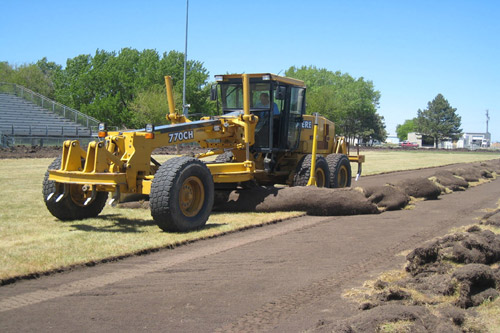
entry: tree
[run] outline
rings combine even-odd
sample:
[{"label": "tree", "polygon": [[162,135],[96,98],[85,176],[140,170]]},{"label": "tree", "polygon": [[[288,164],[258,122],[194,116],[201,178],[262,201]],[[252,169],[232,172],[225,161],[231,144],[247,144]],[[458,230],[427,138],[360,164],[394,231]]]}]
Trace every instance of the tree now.
[{"label": "tree", "polygon": [[396,129],[396,133],[400,141],[408,140],[408,133],[414,132],[417,130],[416,127],[416,118],[412,118],[414,119],[409,119],[407,120],[402,124],[397,125]]},{"label": "tree", "polygon": [[[133,116],[132,123],[134,127],[143,127],[149,123],[157,125],[167,124],[166,115],[168,112],[168,107],[166,95],[164,86],[155,85],[142,92],[140,92],[130,105],[130,107],[133,112]],[[174,93],[175,98],[179,99],[180,96],[175,92]]]},{"label": "tree", "polygon": [[461,135],[461,117],[456,112],[457,109],[452,107],[442,94],[438,94],[432,101],[428,103],[427,109],[421,110],[419,108],[416,124],[418,132],[424,135],[430,136],[434,141],[434,146],[437,147],[439,141],[445,138],[456,139]]},{"label": "tree", "polygon": [[54,88],[51,76],[47,74],[36,64],[26,64],[16,67],[11,66],[6,62],[2,62],[0,65],[0,81],[3,81],[18,84],[38,93],[50,98],[54,98]]},{"label": "tree", "polygon": [[345,136],[352,141],[355,138],[361,138],[366,141],[373,139],[384,141],[387,135],[385,129],[384,120],[376,111],[379,104],[380,92],[375,89],[372,81],[366,81],[363,77],[356,79],[345,73],[328,71],[327,69],[319,69],[313,66],[303,66],[299,68],[292,66],[284,74],[288,76],[303,80],[308,88],[307,99],[307,113],[319,112],[332,121],[336,123],[337,132]]},{"label": "tree", "polygon": [[363,119],[362,125],[363,129],[359,135],[365,143],[370,141],[375,140],[382,142],[387,138],[387,134],[386,127],[384,121],[384,117],[376,113],[373,113]]},{"label": "tree", "polygon": [[[152,111],[153,104],[160,105],[160,99],[164,98],[166,103],[164,76],[169,75],[173,77],[176,100],[176,110],[182,110],[182,93],[184,58],[183,53],[171,51],[160,56],[156,50],[139,50],[124,47],[119,53],[97,50],[94,56],[88,55],[80,55],[72,59],[68,59],[66,67],[56,79],[56,92],[58,101],[79,110],[111,125],[123,127],[130,127],[157,119],[159,113],[167,114],[168,108]],[[192,105],[189,113],[203,113],[210,108],[209,95],[210,91],[206,88],[208,73],[201,62],[192,60],[187,62],[186,93],[186,101]],[[147,102],[147,96],[154,100]],[[164,93],[159,93],[162,87]],[[141,120],[137,117],[147,117]]]},{"label": "tree", "polygon": [[9,62],[0,62],[0,82],[12,82],[12,78],[14,71],[14,69],[7,63]]}]

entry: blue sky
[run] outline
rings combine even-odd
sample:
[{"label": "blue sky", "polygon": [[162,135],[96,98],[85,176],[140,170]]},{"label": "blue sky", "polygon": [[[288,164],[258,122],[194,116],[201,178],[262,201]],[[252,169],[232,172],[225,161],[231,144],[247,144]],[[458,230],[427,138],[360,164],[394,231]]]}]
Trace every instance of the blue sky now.
[{"label": "blue sky", "polygon": [[[485,110],[489,108],[490,118],[489,129],[495,142],[500,140],[500,1],[445,0],[441,1],[391,1],[387,0],[371,1],[311,1],[281,0],[268,1],[190,0],[189,16],[188,58],[201,61],[211,75],[230,72],[261,72],[282,73],[291,66],[311,65],[343,72],[372,81],[381,94],[379,113],[384,116],[389,133],[394,134],[396,125],[416,116],[418,109],[423,109],[439,93],[444,95],[462,118],[462,130],[468,132],[484,132],[486,128]],[[94,54],[96,50],[117,51],[124,47],[155,49],[161,53],[172,50],[184,51],[185,16],[186,0],[116,1],[72,1],[23,1],[3,0],[0,24],[0,60],[18,65],[35,62],[44,57],[64,66],[67,59],[83,54]]]}]

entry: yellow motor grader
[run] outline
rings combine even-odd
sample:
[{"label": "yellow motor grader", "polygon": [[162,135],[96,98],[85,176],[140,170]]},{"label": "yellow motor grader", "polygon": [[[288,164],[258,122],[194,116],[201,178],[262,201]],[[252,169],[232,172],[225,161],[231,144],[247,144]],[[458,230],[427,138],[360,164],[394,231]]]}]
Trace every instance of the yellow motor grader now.
[{"label": "yellow motor grader", "polygon": [[[159,126],[147,125],[144,129],[116,131],[107,131],[104,123],[99,126],[99,140],[90,143],[85,151],[77,140],[64,141],[62,155],[50,165],[43,181],[43,195],[48,210],[57,218],[63,220],[83,219],[97,216],[106,204],[109,191],[113,194],[109,204],[117,203],[121,194],[140,194],[149,196],[151,215],[159,227],[166,231],[187,231],[202,227],[206,222],[212,210],[215,190],[236,188],[250,184],[265,185],[283,184],[294,186],[316,185],[322,187],[349,187],[351,182],[351,162],[358,163],[358,177],[364,160],[364,155],[349,155],[347,142],[341,137],[336,137],[334,123],[318,115],[306,115],[306,87],[303,81],[271,74],[215,75],[216,82],[211,91],[211,99],[216,100],[220,115],[207,117],[194,121],[175,112],[171,77],[165,77],[169,111],[166,117],[172,124]],[[152,157],[153,149],[182,143],[197,143],[207,151],[194,157],[183,156],[171,158],[161,164]]]}]

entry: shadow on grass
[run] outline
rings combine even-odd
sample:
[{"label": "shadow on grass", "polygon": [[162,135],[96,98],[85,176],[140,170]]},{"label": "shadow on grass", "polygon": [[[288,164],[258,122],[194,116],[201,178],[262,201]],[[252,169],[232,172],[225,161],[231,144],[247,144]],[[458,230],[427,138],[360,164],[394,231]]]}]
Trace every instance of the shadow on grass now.
[{"label": "shadow on grass", "polygon": [[[100,220],[107,221],[111,224],[104,226],[96,226],[88,224],[71,224],[72,227],[78,230],[89,232],[97,232],[120,233],[146,233],[151,231],[142,229],[145,227],[152,226],[157,226],[153,219],[146,220],[142,219],[132,219],[124,217],[118,214],[108,214],[95,217]],[[225,223],[210,223],[201,228],[195,231],[206,230],[219,227],[225,225]],[[158,228],[158,231],[161,232],[161,229]]]}]

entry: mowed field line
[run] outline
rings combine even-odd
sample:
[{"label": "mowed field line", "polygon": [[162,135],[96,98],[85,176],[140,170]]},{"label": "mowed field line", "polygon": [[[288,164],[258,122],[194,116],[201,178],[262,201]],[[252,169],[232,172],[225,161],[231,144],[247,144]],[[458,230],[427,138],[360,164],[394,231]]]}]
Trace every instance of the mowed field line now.
[{"label": "mowed field line", "polygon": [[[215,213],[210,216],[206,228],[195,232],[181,234],[161,232],[152,219],[149,210],[139,209],[122,209],[107,206],[99,217],[85,220],[62,222],[53,217],[46,209],[42,196],[42,180],[47,167],[52,159],[43,158],[39,159],[16,159],[0,160],[0,181],[4,186],[0,194],[0,282],[7,283],[24,276],[30,276],[63,269],[77,265],[99,262],[168,247],[176,246],[199,239],[207,238],[259,225],[263,225],[303,214],[298,212],[254,213]],[[494,159],[500,157],[499,153],[444,152],[441,151],[365,151],[366,161],[363,174],[371,174],[459,163]],[[168,156],[160,156],[158,160],[165,160]],[[353,173],[357,169],[353,164]]]},{"label": "mowed field line", "polygon": [[120,269],[109,273],[71,282],[55,287],[22,294],[4,299],[0,301],[0,312],[10,311],[22,307],[32,305],[56,298],[92,290],[98,288],[114,283],[142,276],[154,272],[161,271],[167,268],[192,260],[212,255],[232,249],[241,246],[306,228],[319,223],[326,219],[325,217],[307,217],[291,220],[286,223],[281,224],[279,228],[269,229],[271,228],[262,229],[255,233],[250,234],[235,238],[223,238],[219,239],[215,246],[213,242],[183,253],[172,252],[171,254],[144,264],[139,264],[132,267],[128,266],[124,269]]},{"label": "mowed field line", "polygon": [[[363,151],[360,153],[366,156],[366,162],[363,166],[363,175],[372,175],[397,171],[413,170],[454,164],[461,163],[470,163],[496,159],[500,157],[500,151],[494,152],[461,152],[441,150],[431,150],[420,149],[416,150],[401,150],[397,151],[383,150],[373,150]],[[357,166],[352,163],[353,175],[357,170]]]}]

